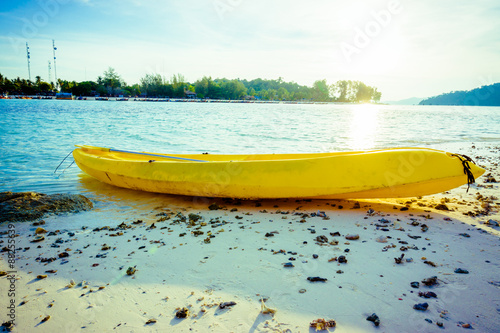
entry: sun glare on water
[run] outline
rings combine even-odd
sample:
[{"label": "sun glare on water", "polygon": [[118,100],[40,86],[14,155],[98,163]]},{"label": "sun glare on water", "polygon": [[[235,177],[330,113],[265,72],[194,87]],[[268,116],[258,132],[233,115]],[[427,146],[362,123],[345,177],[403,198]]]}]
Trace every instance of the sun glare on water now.
[{"label": "sun glare on water", "polygon": [[354,150],[365,150],[374,148],[378,125],[378,118],[379,108],[377,105],[367,104],[363,104],[359,105],[354,105],[351,110],[351,116],[349,136],[348,140],[349,142],[349,146]]}]

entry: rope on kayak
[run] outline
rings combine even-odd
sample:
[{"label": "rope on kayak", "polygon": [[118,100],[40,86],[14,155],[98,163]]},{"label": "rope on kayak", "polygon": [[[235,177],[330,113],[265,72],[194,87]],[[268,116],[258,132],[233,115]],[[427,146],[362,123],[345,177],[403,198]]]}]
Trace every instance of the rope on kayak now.
[{"label": "rope on kayak", "polygon": [[[54,175],[56,173],[59,168],[64,162],[72,153],[72,151],[66,155],[66,156],[60,163],[56,168],[54,171]],[[75,163],[74,159],[69,166],[64,169],[61,173],[61,175],[70,167]]]},{"label": "rope on kayak", "polygon": [[206,162],[208,161],[202,160],[201,160],[186,158],[172,156],[160,154],[144,153],[131,151],[119,150],[113,149],[108,150],[111,152],[117,152],[135,154],[139,155],[152,156],[161,157],[173,159],[190,161],[195,162]]},{"label": "rope on kayak", "polygon": [[455,156],[459,158],[459,159],[462,163],[464,170],[464,174],[466,174],[467,178],[467,182],[468,186],[467,190],[467,194],[471,184],[475,183],[475,179],[470,167],[469,162],[471,162],[475,164],[473,160],[469,157],[465,155],[459,154],[453,154],[450,156]]}]

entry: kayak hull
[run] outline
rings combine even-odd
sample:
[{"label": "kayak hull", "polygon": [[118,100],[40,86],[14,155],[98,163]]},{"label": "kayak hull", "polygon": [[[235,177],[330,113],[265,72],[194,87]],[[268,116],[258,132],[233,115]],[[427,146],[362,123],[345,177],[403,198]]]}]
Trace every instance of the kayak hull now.
[{"label": "kayak hull", "polygon": [[[392,198],[421,196],[442,192],[466,184],[467,180],[462,157],[442,151],[424,148],[401,148],[369,151],[308,154],[217,155],[207,154],[166,155],[150,153],[129,152],[90,146],[78,146],[72,153],[76,163],[83,172],[105,183],[120,187],[144,191],[179,195],[252,199],[293,198],[346,199]],[[485,170],[468,161],[470,172],[476,178],[483,174]]]}]

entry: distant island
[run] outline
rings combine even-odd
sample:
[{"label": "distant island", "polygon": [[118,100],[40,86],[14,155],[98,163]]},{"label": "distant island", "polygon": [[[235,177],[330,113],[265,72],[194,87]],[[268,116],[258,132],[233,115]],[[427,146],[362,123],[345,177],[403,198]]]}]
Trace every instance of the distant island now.
[{"label": "distant island", "polygon": [[252,100],[275,101],[305,101],[324,102],[357,103],[379,102],[382,94],[374,87],[369,86],[360,81],[341,80],[329,85],[325,79],[315,81],[311,88],[294,82],[285,82],[281,77],[271,80],[258,78],[253,80],[204,77],[192,83],[186,81],[183,75],[179,74],[174,75],[169,79],[157,73],[147,74],[140,79],[140,83],[128,85],[114,69],[110,67],[95,81],[84,81],[80,82],[58,79],[56,84],[43,81],[41,77],[37,75],[34,82],[29,80],[19,78],[9,79],[0,74],[0,95],[53,96],[57,92],[67,93],[77,96],[102,97],[174,98],[208,99],[221,100]]},{"label": "distant island", "polygon": [[475,106],[500,106],[500,83],[496,83],[491,85],[487,85],[468,91],[456,91],[439,95],[422,100],[418,105],[452,105]]}]

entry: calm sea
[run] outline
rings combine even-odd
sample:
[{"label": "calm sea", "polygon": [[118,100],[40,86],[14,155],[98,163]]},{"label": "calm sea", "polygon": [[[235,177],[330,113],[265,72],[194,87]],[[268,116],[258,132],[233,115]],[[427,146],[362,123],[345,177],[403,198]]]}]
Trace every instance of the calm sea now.
[{"label": "calm sea", "polygon": [[147,151],[162,153],[271,153],[344,151],[394,147],[429,147],[460,152],[473,144],[484,143],[500,144],[500,108],[441,106],[409,106],[306,104],[173,103],[147,102],[26,100],[0,100],[0,191],[38,191],[47,193],[68,192],[74,193],[93,192],[75,164],[62,172],[72,161],[71,155],[54,175],[54,170],[76,144],[86,144],[126,150]]}]

